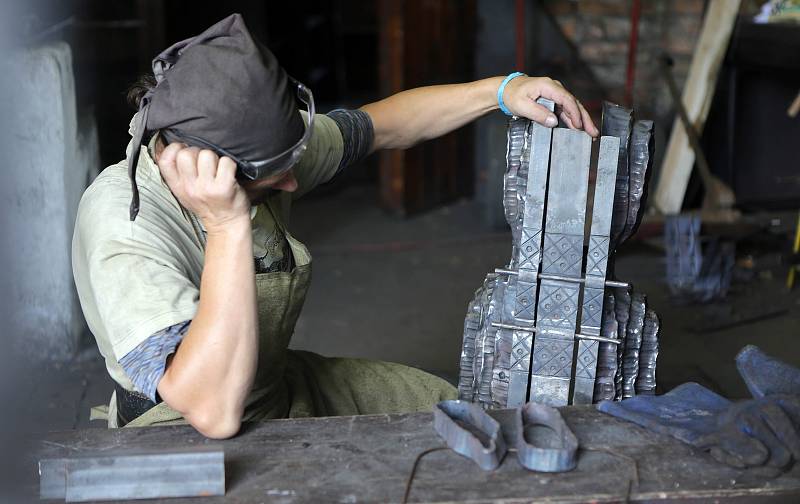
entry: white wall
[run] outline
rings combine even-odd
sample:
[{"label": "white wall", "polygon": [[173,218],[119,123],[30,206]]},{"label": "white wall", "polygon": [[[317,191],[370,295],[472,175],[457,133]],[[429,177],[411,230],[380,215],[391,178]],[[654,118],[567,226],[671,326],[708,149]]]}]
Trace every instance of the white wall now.
[{"label": "white wall", "polygon": [[96,173],[98,161],[96,127],[91,119],[79,136],[71,52],[64,42],[41,47],[17,50],[5,61],[3,70],[15,85],[11,86],[6,119],[11,130],[3,157],[3,182],[0,186],[0,196],[5,232],[5,247],[10,254],[6,266],[10,285],[4,297],[10,315],[5,330],[13,336],[12,345],[34,359],[65,360],[75,352],[85,331],[85,324],[78,304],[71,273],[70,246],[77,205],[91,173]]}]

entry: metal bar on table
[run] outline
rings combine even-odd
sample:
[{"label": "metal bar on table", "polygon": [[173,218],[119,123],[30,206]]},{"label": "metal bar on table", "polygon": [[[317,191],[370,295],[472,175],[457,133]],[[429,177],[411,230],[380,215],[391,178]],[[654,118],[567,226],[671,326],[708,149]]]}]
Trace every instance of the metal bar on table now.
[{"label": "metal bar on table", "polygon": [[102,454],[40,460],[40,499],[64,499],[68,502],[83,502],[88,501],[210,496],[220,496],[225,494],[224,452],[219,449],[205,447],[197,449],[141,452],[130,452],[123,454]]}]

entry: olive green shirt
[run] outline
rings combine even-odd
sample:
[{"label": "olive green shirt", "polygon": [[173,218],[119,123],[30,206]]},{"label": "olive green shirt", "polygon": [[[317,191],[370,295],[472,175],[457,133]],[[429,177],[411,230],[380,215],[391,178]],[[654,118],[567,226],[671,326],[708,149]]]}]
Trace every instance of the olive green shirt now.
[{"label": "olive green shirt", "polygon": [[[126,161],[110,166],[103,171],[84,193],[79,206],[72,247],[73,273],[83,312],[112,378],[126,389],[133,390],[133,386],[118,361],[151,335],[169,326],[192,319],[197,308],[204,253],[200,230],[195,219],[181,206],[164,181],[150,154],[156,137],[147,147],[142,147],[137,169],[137,181],[141,196],[141,210],[135,222],[129,221],[131,190]],[[333,120],[321,114],[315,117],[314,129],[308,148],[293,170],[298,182],[298,191],[281,199],[283,220],[288,220],[291,201],[332,178],[338,171],[343,154],[343,142],[341,132]],[[254,258],[283,253],[273,244],[283,241],[269,212],[253,208]]]}]

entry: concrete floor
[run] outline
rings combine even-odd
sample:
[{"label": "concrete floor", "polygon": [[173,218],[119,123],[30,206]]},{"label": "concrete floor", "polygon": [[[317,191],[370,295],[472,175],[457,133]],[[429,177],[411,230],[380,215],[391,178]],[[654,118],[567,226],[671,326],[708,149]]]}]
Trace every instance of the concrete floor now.
[{"label": "concrete floor", "polygon": [[[391,217],[375,206],[375,189],[369,186],[354,186],[333,194],[310,197],[296,205],[292,217],[292,232],[309,247],[314,258],[314,281],[291,346],[328,355],[355,356],[389,360],[456,375],[466,305],[487,272],[506,263],[510,253],[510,234],[485,227],[481,206],[475,202],[458,202],[406,220]],[[662,316],[662,350],[657,374],[662,391],[688,380],[699,381],[731,397],[746,397],[746,391],[734,368],[733,357],[744,344],[754,343],[796,365],[800,365],[800,289],[788,295],[782,286],[785,270],[765,271],[751,282],[737,284],[727,302],[710,305],[672,305],[667,296],[664,281],[663,253],[654,247],[632,243],[618,252],[617,267],[619,278],[633,282]],[[102,422],[88,422],[88,407],[107,402],[112,388],[96,349],[91,345],[68,363],[38,369],[19,385],[19,392],[30,398],[19,413],[24,420],[23,429],[32,432],[104,426]],[[696,333],[690,329],[726,311],[734,313],[778,305],[786,308],[784,315],[716,332]]]}]

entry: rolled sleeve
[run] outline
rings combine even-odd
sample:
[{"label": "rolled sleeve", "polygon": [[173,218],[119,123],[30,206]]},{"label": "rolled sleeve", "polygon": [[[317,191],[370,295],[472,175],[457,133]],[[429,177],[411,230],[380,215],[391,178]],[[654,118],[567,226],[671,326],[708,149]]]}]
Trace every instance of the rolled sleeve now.
[{"label": "rolled sleeve", "polygon": [[[338,173],[344,152],[343,138],[337,123],[326,115],[319,114],[315,116],[314,126],[308,147],[303,155],[294,168],[294,174],[298,182],[298,188],[293,195],[295,199],[307,193],[316,187],[329,181]],[[304,120],[308,120],[307,114],[303,111],[302,115]]]},{"label": "rolled sleeve", "polygon": [[157,393],[157,386],[165,372],[167,358],[174,353],[188,330],[191,321],[187,321],[173,325],[150,336],[118,361],[133,384],[136,390],[148,397],[152,402],[158,402]]}]

